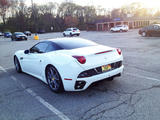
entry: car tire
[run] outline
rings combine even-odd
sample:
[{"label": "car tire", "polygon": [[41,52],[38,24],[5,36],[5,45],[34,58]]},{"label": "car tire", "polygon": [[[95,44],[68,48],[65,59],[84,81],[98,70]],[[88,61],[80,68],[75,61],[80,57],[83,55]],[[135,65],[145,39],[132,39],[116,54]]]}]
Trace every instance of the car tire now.
[{"label": "car tire", "polygon": [[71,38],[73,35],[71,32],[70,34]]},{"label": "car tire", "polygon": [[146,37],[147,35],[147,33],[146,32],[142,32],[142,37]]},{"label": "car tire", "polygon": [[120,32],[123,32],[123,30],[120,30]]},{"label": "car tire", "polygon": [[66,37],[66,35],[67,34],[63,33],[63,36]]},{"label": "car tire", "polygon": [[15,55],[14,57],[14,64],[17,72],[20,73],[22,72],[21,66],[17,57]]},{"label": "car tire", "polygon": [[48,85],[51,90],[52,91],[56,93],[59,93],[64,91],[64,89],[62,81],[59,73],[55,67],[51,65],[47,66],[45,73],[46,73],[46,78]]},{"label": "car tire", "polygon": [[77,34],[78,37],[80,34]]}]

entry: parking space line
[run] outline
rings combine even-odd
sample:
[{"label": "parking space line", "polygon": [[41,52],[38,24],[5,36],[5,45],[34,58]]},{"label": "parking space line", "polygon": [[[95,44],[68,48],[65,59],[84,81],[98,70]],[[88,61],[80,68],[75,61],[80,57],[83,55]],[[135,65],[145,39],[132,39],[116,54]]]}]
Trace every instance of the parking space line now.
[{"label": "parking space line", "polygon": [[8,72],[1,66],[0,65],[0,70],[4,71],[2,72]]},{"label": "parking space line", "polygon": [[136,77],[142,78],[154,81],[156,81],[160,82],[160,79],[153,78],[149,77],[136,74],[125,72],[125,74]]},{"label": "parking space line", "polygon": [[12,76],[11,75],[11,79],[15,81],[16,83],[20,84],[20,85],[24,90],[26,88],[22,83],[18,81],[16,77]]},{"label": "parking space line", "polygon": [[6,70],[14,69],[16,67],[9,67],[7,68],[3,68]]},{"label": "parking space line", "polygon": [[51,111],[57,115],[57,116],[63,120],[70,120],[68,117],[54,107],[50,104],[44,100],[44,99],[39,96],[34,92],[30,89],[26,89],[27,92],[34,97],[36,98],[34,99],[36,99],[46,107]]},{"label": "parking space line", "polygon": [[[58,116],[61,120],[70,120],[66,115],[61,112],[52,105],[50,104],[42,98],[39,96],[33,91],[29,88],[26,88],[24,84],[19,81],[16,77],[12,76],[10,76],[12,80],[16,81],[15,82],[20,84],[23,89],[26,89],[24,90],[32,96],[38,101],[52,112]],[[7,71],[1,66],[0,65],[0,70],[2,70],[2,71],[7,73]]]},{"label": "parking space line", "polygon": [[30,89],[25,90],[31,95],[34,97],[41,103],[51,111],[57,115],[57,116],[63,120],[70,120],[68,117],[54,107],[50,104],[44,100],[44,99],[39,96],[34,92]]}]

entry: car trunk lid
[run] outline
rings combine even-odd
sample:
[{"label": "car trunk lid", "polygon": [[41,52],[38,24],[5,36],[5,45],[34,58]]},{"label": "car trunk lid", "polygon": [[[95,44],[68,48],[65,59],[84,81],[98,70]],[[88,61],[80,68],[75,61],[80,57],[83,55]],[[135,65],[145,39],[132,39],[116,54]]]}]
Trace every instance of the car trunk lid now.
[{"label": "car trunk lid", "polygon": [[[109,62],[113,61],[116,57],[116,56],[118,57],[119,56],[115,48],[113,48],[101,45],[96,45],[98,46],[93,46],[80,48],[69,50],[71,52],[65,52],[69,55],[73,56],[73,58],[75,58],[75,61],[82,67],[87,70],[88,69],[94,68],[97,67],[108,64]],[[76,60],[77,59],[74,56],[83,56],[85,57],[86,61],[84,64],[82,64]]]}]

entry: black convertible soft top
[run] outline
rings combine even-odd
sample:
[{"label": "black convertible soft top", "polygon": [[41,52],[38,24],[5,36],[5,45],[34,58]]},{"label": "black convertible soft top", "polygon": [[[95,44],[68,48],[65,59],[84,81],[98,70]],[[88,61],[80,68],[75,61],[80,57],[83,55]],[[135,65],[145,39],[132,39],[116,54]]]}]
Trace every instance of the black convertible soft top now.
[{"label": "black convertible soft top", "polygon": [[79,38],[62,38],[60,39],[56,39],[48,40],[54,43],[62,49],[74,49],[84,47],[99,45],[96,43],[85,39]]}]

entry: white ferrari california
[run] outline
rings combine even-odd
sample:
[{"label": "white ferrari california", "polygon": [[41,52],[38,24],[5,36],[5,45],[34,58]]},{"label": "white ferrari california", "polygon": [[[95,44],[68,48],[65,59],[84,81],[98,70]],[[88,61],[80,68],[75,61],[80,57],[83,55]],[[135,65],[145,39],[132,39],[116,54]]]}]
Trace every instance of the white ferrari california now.
[{"label": "white ferrari california", "polygon": [[124,67],[122,64],[123,58],[121,50],[117,48],[114,48],[98,44],[94,42],[80,38],[58,38],[49,40],[41,41],[29,49],[27,50],[21,50],[17,51],[14,55],[14,61],[15,67],[17,72],[24,72],[36,77],[46,83],[47,83],[51,90],[55,92],[70,91],[78,91],[85,90],[88,86],[97,81],[105,79],[106,80],[113,80],[114,77],[120,76],[122,72]]}]

